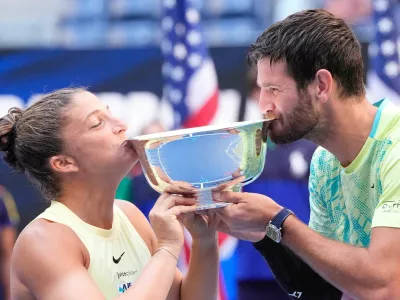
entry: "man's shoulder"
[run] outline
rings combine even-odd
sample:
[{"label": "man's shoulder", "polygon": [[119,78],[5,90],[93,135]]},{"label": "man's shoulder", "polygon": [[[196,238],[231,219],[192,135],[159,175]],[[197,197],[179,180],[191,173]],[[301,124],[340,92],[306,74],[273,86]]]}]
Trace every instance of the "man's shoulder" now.
[{"label": "man's shoulder", "polygon": [[340,164],[337,158],[331,153],[326,149],[320,146],[315,150],[315,151],[312,157],[311,164],[311,168],[321,168],[332,167],[336,166]]},{"label": "man's shoulder", "polygon": [[395,140],[400,140],[400,106],[394,104],[389,101],[382,111],[378,127],[375,134],[373,131],[373,138],[380,140],[385,139]]}]

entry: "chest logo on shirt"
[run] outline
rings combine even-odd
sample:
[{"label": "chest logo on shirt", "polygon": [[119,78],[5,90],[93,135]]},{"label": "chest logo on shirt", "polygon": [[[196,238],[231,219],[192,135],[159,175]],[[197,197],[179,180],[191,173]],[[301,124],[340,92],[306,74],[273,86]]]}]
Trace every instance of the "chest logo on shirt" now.
[{"label": "chest logo on shirt", "polygon": [[126,292],[132,285],[132,282],[129,282],[125,283],[118,285],[118,294],[122,294]]},{"label": "chest logo on shirt", "polygon": [[126,252],[123,252],[118,259],[114,258],[114,255],[113,258],[113,262],[116,264],[118,264],[120,261],[122,257],[125,253]]}]

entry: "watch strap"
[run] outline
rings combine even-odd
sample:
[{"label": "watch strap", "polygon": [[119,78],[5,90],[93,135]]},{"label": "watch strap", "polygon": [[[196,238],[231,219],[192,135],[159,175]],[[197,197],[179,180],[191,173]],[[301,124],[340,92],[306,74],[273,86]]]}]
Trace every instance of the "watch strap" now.
[{"label": "watch strap", "polygon": [[270,221],[270,225],[271,224],[278,228],[281,228],[283,223],[289,215],[290,215],[294,213],[290,210],[286,208],[284,208],[279,211],[279,213]]}]

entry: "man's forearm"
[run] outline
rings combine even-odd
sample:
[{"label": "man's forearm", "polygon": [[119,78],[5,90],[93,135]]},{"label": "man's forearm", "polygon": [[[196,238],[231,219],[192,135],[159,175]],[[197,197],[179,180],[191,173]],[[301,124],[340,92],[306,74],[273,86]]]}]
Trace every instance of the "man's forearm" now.
[{"label": "man's forearm", "polygon": [[201,240],[197,241],[193,241],[188,273],[183,280],[181,291],[181,300],[201,300],[205,299],[216,300],[218,296],[218,286],[219,258],[217,236],[215,240],[202,242]]},{"label": "man's forearm", "polygon": [[390,278],[383,268],[375,263],[371,258],[369,251],[365,248],[356,247],[328,239],[315,232],[306,225],[291,215],[285,222],[283,228],[283,243],[312,267],[315,271],[342,291],[358,299],[380,299],[385,298]]},{"label": "man's forearm", "polygon": [[266,236],[260,242],[252,243],[264,258],[279,285],[288,295],[301,296],[301,299],[308,300],[312,300],[316,299],[323,300],[338,300],[342,299],[342,293],[313,270],[312,268],[285,246],[281,243],[277,243]]}]

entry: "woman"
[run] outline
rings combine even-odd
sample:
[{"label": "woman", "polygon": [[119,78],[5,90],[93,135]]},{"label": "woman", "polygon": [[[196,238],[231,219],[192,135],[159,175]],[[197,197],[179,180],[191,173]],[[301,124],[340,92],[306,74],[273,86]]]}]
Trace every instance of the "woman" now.
[{"label": "woman", "polygon": [[[19,236],[13,252],[11,272],[11,295],[13,300],[38,299],[48,300],[99,299],[217,299],[218,253],[216,232],[208,229],[206,219],[193,213],[195,199],[171,194],[165,193],[159,197],[150,214],[151,227],[139,210],[128,202],[113,200],[119,182],[137,161],[137,154],[126,142],[126,126],[119,120],[113,117],[105,106],[92,94],[82,89],[63,89],[47,95],[24,111],[15,108],[10,110],[8,115],[0,120],[0,150],[5,152],[5,160],[17,170],[25,173],[40,189],[45,197],[51,200],[51,206],[27,226]],[[190,266],[185,278],[177,269],[177,258],[183,245],[183,222],[188,229],[193,239]]]}]

